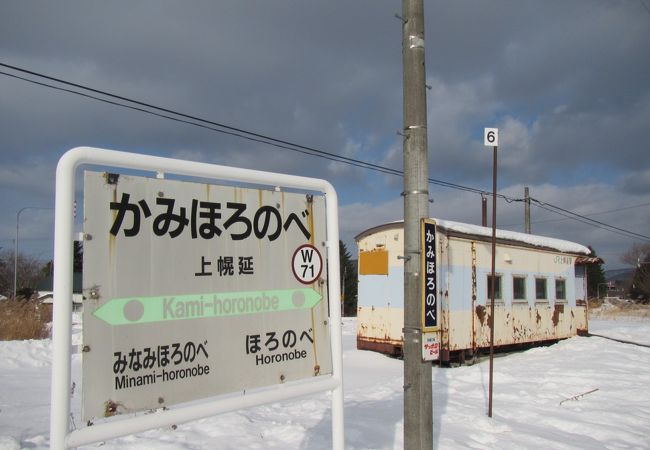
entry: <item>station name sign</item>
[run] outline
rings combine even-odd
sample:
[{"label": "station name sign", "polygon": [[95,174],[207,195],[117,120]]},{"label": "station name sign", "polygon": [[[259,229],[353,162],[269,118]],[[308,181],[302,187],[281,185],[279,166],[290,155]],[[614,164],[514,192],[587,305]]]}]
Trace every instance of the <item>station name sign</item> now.
[{"label": "station name sign", "polygon": [[436,254],[437,250],[436,241],[436,223],[432,220],[424,219],[421,223],[421,243],[422,275],[423,309],[422,327],[425,332],[439,330],[439,303],[437,287],[437,265]]},{"label": "station name sign", "polygon": [[133,176],[86,171],[84,179],[84,293],[83,414],[84,420],[163,407],[213,396],[332,374],[332,363],[326,271],[326,209],[324,195]]}]

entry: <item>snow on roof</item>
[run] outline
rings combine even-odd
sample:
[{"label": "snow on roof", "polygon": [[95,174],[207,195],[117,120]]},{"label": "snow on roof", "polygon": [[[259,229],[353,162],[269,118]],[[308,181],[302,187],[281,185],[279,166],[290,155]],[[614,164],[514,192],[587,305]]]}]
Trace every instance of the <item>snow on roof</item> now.
[{"label": "snow on roof", "polygon": [[[513,241],[537,247],[546,248],[568,253],[591,255],[591,250],[583,245],[569,241],[554,238],[511,231],[496,229],[496,235],[497,239]],[[480,236],[491,238],[492,234],[492,228],[458,222],[433,218],[438,226],[447,230],[461,234]],[[364,237],[386,228],[403,227],[403,221],[396,221],[371,228],[358,234],[355,238],[357,242]]]},{"label": "snow on roof", "polygon": [[[534,246],[554,249],[562,252],[583,254],[587,255],[591,254],[590,249],[580,244],[569,241],[542,236],[496,229],[496,238],[520,242]],[[448,230],[464,234],[469,234],[488,237],[492,237],[492,229],[487,227],[480,226],[451,221],[435,219],[437,225]]]}]

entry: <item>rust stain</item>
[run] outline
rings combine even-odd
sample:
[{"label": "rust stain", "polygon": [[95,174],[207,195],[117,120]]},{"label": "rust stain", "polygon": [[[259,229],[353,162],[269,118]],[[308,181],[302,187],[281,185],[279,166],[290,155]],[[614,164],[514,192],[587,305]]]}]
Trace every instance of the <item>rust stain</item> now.
[{"label": "rust stain", "polygon": [[539,312],[540,311],[536,311],[536,321],[539,326],[540,323],[542,318]]},{"label": "rust stain", "polygon": [[401,356],[402,352],[403,340],[390,340],[386,341],[381,339],[361,338],[357,335],[357,349],[362,350],[367,350],[376,351],[387,355],[396,356]]},{"label": "rust stain", "polygon": [[315,240],[314,239],[314,235],[315,231],[314,226],[313,199],[313,195],[306,195],[306,208],[304,212],[306,216],[308,223],[308,229],[311,236],[309,240],[310,244],[314,245]]},{"label": "rust stain", "polygon": [[[112,263],[113,257],[115,250],[116,241],[116,237],[108,231],[108,241],[109,262]],[[113,202],[117,204],[117,187],[113,185],[112,192]],[[112,219],[112,223],[116,223],[115,222],[117,215],[117,210],[111,210]]]},{"label": "rust stain", "polygon": [[555,305],[554,308],[554,312],[552,317],[552,321],[554,326],[557,327],[559,320],[561,314],[564,314],[564,305]]},{"label": "rust stain", "polygon": [[[472,306],[476,308],[476,314],[479,319],[483,324],[483,320],[480,319],[481,315],[480,315],[478,310],[478,306],[475,307],[476,303],[477,295],[477,284],[476,261],[476,242],[472,240],[471,244],[472,272],[471,271],[472,277],[472,297],[471,295],[472,302]],[[472,351],[475,352],[477,348],[477,328],[476,321],[472,318],[471,324],[472,326]],[[446,304],[449,304],[449,300],[447,300]]]},{"label": "rust stain", "polygon": [[486,313],[486,307],[482,305],[477,305],[475,309],[476,315],[479,320],[481,323],[481,325],[485,325]]},{"label": "rust stain", "polygon": [[123,406],[121,403],[115,402],[111,400],[107,400],[104,404],[104,417],[110,417],[115,415],[118,414],[118,407]]}]

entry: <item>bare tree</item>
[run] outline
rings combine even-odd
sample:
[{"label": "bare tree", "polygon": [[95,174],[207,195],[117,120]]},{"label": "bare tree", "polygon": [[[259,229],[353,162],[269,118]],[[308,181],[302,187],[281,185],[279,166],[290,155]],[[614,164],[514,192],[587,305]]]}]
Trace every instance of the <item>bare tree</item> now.
[{"label": "bare tree", "polygon": [[636,267],[630,290],[630,294],[633,299],[645,302],[650,301],[650,243],[646,243],[642,244],[636,243],[624,254],[621,257],[621,261]]},{"label": "bare tree", "polygon": [[625,263],[635,267],[649,255],[650,255],[650,243],[634,243],[631,248],[620,257],[620,260]]},{"label": "bare tree", "polygon": [[[17,260],[17,296],[30,296],[33,291],[37,288],[39,283],[43,280],[46,275],[43,262],[31,256],[19,253]],[[13,295],[14,271],[14,255],[13,251],[4,251],[0,253],[0,294],[10,297]]]}]

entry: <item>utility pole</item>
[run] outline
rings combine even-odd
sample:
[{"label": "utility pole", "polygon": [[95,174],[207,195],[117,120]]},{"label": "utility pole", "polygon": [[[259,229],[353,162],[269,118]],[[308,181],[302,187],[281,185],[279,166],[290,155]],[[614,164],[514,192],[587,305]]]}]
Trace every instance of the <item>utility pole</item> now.
[{"label": "utility pole", "polygon": [[485,193],[481,193],[482,211],[482,225],[483,227],[487,227],[487,197]]},{"label": "utility pole", "polygon": [[432,382],[432,364],[422,360],[422,344],[423,292],[421,268],[421,219],[429,217],[426,94],[424,30],[424,11],[423,0],[403,0],[403,94],[404,136],[403,147],[404,169],[403,185],[404,207],[404,419],[404,449],[433,449]]},{"label": "utility pole", "polygon": [[531,202],[529,193],[529,189],[530,188],[526,187],[524,188],[525,192],[525,233],[530,234],[531,234],[531,223],[530,208]]}]

